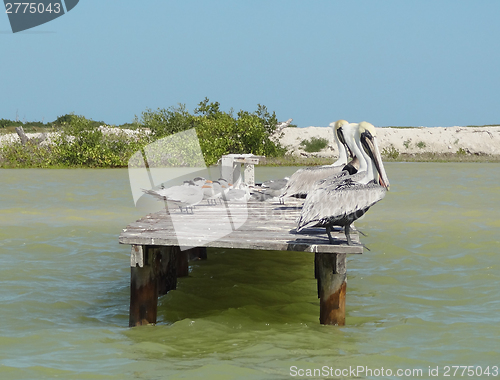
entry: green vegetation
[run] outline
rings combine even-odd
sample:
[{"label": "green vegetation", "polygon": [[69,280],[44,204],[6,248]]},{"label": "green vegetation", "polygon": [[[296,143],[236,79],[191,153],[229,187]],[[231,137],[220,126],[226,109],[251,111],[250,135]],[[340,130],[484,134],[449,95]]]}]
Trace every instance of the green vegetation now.
[{"label": "green vegetation", "polygon": [[252,113],[240,110],[235,117],[232,112],[221,111],[219,102],[211,102],[206,97],[194,111],[191,115],[182,104],[167,109],[147,110],[143,112],[139,125],[150,130],[152,139],[155,140],[179,132],[195,128],[205,160],[206,165],[215,164],[222,155],[232,153],[240,154],[249,153],[271,157],[283,156],[286,150],[270,139],[271,134],[275,131],[277,120],[275,113],[270,114],[266,107],[259,104],[257,110]]},{"label": "green vegetation", "polygon": [[[39,144],[33,140],[24,145],[19,142],[0,146],[0,167],[126,167],[131,156],[149,144],[169,135],[195,128],[207,166],[215,164],[222,155],[232,153],[251,153],[268,157],[284,156],[285,149],[270,138],[276,127],[277,121],[275,113],[270,113],[265,106],[259,104],[255,112],[240,111],[234,116],[232,111],[228,113],[221,110],[219,102],[211,102],[206,97],[191,114],[183,104],[170,108],[144,111],[140,118],[136,117],[133,123],[122,126],[136,131],[134,137],[128,136],[122,129],[116,129],[116,133],[103,133],[99,126],[106,124],[71,114],[60,116],[52,123],[38,125],[36,132],[59,132],[58,136],[49,144]],[[16,126],[22,126],[26,133],[33,131],[27,124],[3,119],[0,124],[1,128],[11,133]]]},{"label": "green vegetation", "polygon": [[399,150],[398,150],[391,144],[388,148],[384,148],[380,154],[386,158],[396,160],[400,154]]},{"label": "green vegetation", "polygon": [[309,153],[318,152],[328,146],[328,140],[324,138],[321,138],[313,137],[309,140],[303,140],[300,144],[304,149],[305,151]]},{"label": "green vegetation", "polygon": [[71,115],[61,126],[58,130],[60,133],[51,144],[39,144],[30,140],[24,146],[20,141],[12,144],[6,144],[0,148],[0,164],[4,167],[37,167],[41,168],[54,167],[120,167],[127,166],[129,157],[147,142],[146,135],[139,135],[137,139],[132,139],[122,132],[115,134],[103,134],[97,123],[82,116]]},{"label": "green vegetation", "polygon": [[[271,139],[277,123],[275,112],[269,112],[265,106],[259,104],[256,111],[250,112],[241,110],[236,113],[222,111],[218,102],[211,102],[206,97],[191,114],[182,104],[164,109],[146,110],[131,123],[127,123],[110,129],[114,133],[104,133],[99,126],[107,124],[72,114],[62,115],[52,122],[25,122],[0,119],[0,134],[15,133],[15,127],[22,127],[26,133],[35,132],[59,132],[51,137],[51,141],[42,142],[32,139],[24,145],[20,142],[0,145],[0,167],[7,168],[37,167],[42,168],[67,167],[126,167],[131,156],[148,145],[149,153],[160,152],[157,157],[163,157],[165,151],[169,151],[167,144],[149,145],[162,138],[180,132],[195,129],[207,165],[215,164],[223,154],[234,153],[252,153],[266,156],[266,161],[263,165],[309,166],[331,164],[333,158],[301,157],[285,155],[285,149]],[[385,161],[431,162],[500,162],[500,156],[494,156],[472,154],[462,147],[455,153],[421,153],[415,154],[401,153],[392,145],[381,151]],[[326,139],[313,138],[303,141],[301,145],[309,152],[318,152],[329,144]],[[193,144],[187,144],[182,148],[185,158],[193,154]],[[411,138],[402,143],[407,149],[411,147]],[[427,146],[424,141],[414,144],[421,149]],[[125,128],[134,132],[126,134]],[[460,143],[456,138],[454,145]]]},{"label": "green vegetation", "polygon": [[426,147],[427,146],[425,142],[424,141],[420,141],[415,145],[419,148],[422,149]]}]

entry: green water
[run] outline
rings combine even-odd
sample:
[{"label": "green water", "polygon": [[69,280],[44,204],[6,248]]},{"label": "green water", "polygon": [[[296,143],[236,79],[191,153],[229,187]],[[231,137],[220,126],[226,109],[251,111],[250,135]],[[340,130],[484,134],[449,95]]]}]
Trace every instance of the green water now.
[{"label": "green water", "polygon": [[[0,170],[0,379],[267,379],[308,378],[291,375],[290,366],[304,369],[366,367],[373,369],[423,369],[423,378],[429,378],[427,369],[439,367],[440,378],[446,365],[500,366],[500,297],[498,293],[500,276],[500,164],[387,163],[386,167],[392,190],[356,224],[368,236],[361,239],[372,250],[348,258],[347,319],[346,327],[320,326],[312,253],[209,250],[209,260],[190,265],[190,276],[179,280],[178,288],[160,299],[158,325],[128,329],[129,281],[129,247],[116,243],[122,227],[141,216],[133,206],[126,170]],[[282,177],[293,172],[296,168],[257,168],[257,180]],[[400,378],[365,376],[359,378]]]}]

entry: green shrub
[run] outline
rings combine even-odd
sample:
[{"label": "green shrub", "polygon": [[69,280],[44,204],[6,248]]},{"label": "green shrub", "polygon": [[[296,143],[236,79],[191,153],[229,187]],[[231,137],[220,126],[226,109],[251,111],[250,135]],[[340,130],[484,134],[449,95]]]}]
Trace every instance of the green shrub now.
[{"label": "green shrub", "polygon": [[141,119],[139,123],[142,127],[147,128],[151,131],[151,139],[157,139],[176,133],[190,129],[194,127],[194,116],[189,113],[184,104],[180,104],[175,107],[173,106],[166,109],[164,108],[159,108],[155,111],[148,109],[142,113]]},{"label": "green shrub", "polygon": [[410,147],[411,143],[411,139],[409,139],[405,141],[404,140],[403,145],[408,149]]},{"label": "green shrub", "polygon": [[395,148],[393,144],[392,144],[387,148],[385,148],[383,149],[381,154],[387,158],[393,159],[397,159],[399,156],[400,152]]},{"label": "green shrub", "polygon": [[36,167],[41,168],[53,166],[52,153],[50,147],[38,145],[29,141],[25,146],[19,141],[18,141],[11,144],[5,145],[0,148],[0,164],[5,167],[21,168],[28,167]]},{"label": "green shrub", "polygon": [[304,149],[305,151],[310,153],[322,151],[321,150],[328,146],[328,140],[324,138],[313,137],[309,140],[303,140],[300,144]]},{"label": "green shrub", "polygon": [[424,141],[420,141],[415,145],[419,148],[422,149],[426,147],[427,146],[425,142]]},{"label": "green shrub", "polygon": [[276,128],[277,120],[275,113],[270,113],[265,106],[258,104],[257,110],[252,113],[240,110],[235,118],[232,111],[228,112],[221,111],[219,102],[212,102],[206,97],[194,111],[193,115],[188,112],[185,106],[181,104],[167,109],[149,110],[143,112],[139,123],[142,127],[151,129],[150,142],[172,134],[195,128],[205,160],[207,165],[215,164],[222,155],[234,153],[239,154],[250,153],[274,157],[284,155],[285,149],[270,140],[270,136]]},{"label": "green shrub", "polygon": [[103,134],[101,130],[97,127],[95,122],[82,116],[76,116],[68,123],[63,123],[61,135],[56,139],[53,149],[58,160],[58,163],[64,166],[91,167],[122,167],[127,166],[129,158],[138,150],[148,143],[147,135],[140,135],[135,139],[128,136],[123,132],[116,134]]},{"label": "green shrub", "polygon": [[20,121],[14,121],[6,119],[0,119],[0,128],[14,127],[18,127],[23,125],[24,124]]},{"label": "green shrub", "polygon": [[238,154],[242,154],[249,153],[271,157],[280,156],[284,154],[285,150],[270,140],[268,130],[259,116],[255,114],[251,114],[245,111],[239,111],[237,119],[226,113],[221,113],[215,117],[211,116],[202,116],[196,118],[196,129],[201,148],[207,165],[215,164],[222,155],[233,153]]},{"label": "green shrub", "polygon": [[[202,151],[207,165],[215,164],[222,155],[233,153],[250,153],[272,157],[283,156],[286,150],[269,138],[276,128],[277,120],[275,113],[270,113],[265,106],[259,104],[256,112],[239,111],[235,117],[232,111],[228,113],[220,110],[220,104],[205,98],[197,107],[194,114],[190,114],[183,104],[165,109],[160,108],[155,111],[148,109],[130,125],[134,129],[149,129],[150,133],[141,133],[133,137],[127,136],[125,132],[114,134],[104,134],[99,127],[102,123],[72,114],[61,115],[50,125],[55,125],[60,133],[51,144],[38,145],[33,141],[24,146],[20,142],[0,147],[0,165],[4,167],[127,167],[129,158],[147,145],[173,134],[195,128]],[[161,144],[150,148],[160,152],[164,160],[164,150]],[[0,126],[11,126],[12,121],[1,119]],[[192,146],[185,147],[189,153]]]}]

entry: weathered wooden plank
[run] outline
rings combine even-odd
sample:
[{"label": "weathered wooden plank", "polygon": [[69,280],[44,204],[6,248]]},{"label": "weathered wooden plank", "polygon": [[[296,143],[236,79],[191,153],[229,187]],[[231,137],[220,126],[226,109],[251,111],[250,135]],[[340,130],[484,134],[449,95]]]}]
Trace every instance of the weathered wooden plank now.
[{"label": "weathered wooden plank", "polygon": [[[344,233],[338,230],[332,233],[333,238],[338,240],[338,244],[330,245],[324,229],[309,229],[299,233],[295,233],[296,221],[299,216],[303,200],[292,199],[285,205],[266,202],[252,202],[236,204],[231,204],[231,208],[227,209],[225,204],[216,206],[198,205],[193,214],[182,213],[175,209],[170,215],[164,210],[154,214],[150,214],[128,225],[120,235],[119,241],[124,244],[147,245],[165,245],[172,246],[179,245],[180,240],[186,247],[204,246],[209,247],[272,250],[292,250],[310,252],[341,253],[349,253],[358,254],[363,252],[363,248],[360,244],[347,246]],[[243,225],[225,236],[212,238],[211,231],[226,231],[229,224],[228,213],[236,220],[246,220]],[[359,238],[356,233],[352,233],[353,242],[359,243]],[[200,226],[208,228],[193,229],[193,225]]]}]

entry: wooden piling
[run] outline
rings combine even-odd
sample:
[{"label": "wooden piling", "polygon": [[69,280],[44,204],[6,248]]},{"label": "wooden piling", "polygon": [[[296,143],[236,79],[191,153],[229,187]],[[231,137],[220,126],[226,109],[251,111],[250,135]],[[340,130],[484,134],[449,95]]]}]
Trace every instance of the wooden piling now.
[{"label": "wooden piling", "polygon": [[320,323],[330,325],[345,325],[345,312],[346,290],[347,283],[346,278],[346,254],[327,254],[317,253],[315,256],[315,268],[318,284],[318,296],[320,300]]},{"label": "wooden piling", "polygon": [[156,266],[156,259],[150,251],[140,246],[143,256],[143,266],[131,267],[131,281],[130,302],[129,325],[131,327],[156,323],[157,313],[158,284]]},{"label": "wooden piling", "polygon": [[167,293],[168,291],[176,289],[177,281],[178,259],[181,253],[179,247],[175,246],[133,246],[132,251],[136,264],[131,267],[131,281],[129,327],[151,324],[155,324],[157,319],[157,305],[158,297]]}]

